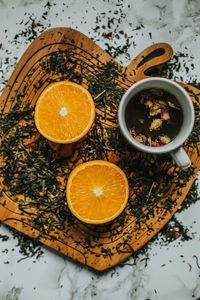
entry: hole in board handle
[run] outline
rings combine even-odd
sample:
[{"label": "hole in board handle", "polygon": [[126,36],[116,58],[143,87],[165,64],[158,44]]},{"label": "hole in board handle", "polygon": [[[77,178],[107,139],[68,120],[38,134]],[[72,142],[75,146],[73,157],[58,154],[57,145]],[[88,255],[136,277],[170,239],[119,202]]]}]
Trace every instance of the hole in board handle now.
[{"label": "hole in board handle", "polygon": [[141,62],[137,65],[137,68],[141,67],[142,65],[151,60],[157,57],[162,56],[165,52],[166,51],[162,48],[159,48],[155,50],[143,58]]}]

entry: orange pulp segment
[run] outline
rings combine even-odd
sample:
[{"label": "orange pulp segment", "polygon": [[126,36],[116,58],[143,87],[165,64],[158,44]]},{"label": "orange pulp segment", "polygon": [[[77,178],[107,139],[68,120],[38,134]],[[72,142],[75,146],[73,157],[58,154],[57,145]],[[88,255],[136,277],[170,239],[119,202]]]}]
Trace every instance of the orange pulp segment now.
[{"label": "orange pulp segment", "polygon": [[93,224],[100,224],[108,222],[117,217],[124,209],[127,203],[129,194],[129,189],[127,177],[119,167],[112,163],[101,160],[94,160],[82,164],[76,167],[71,173],[68,179],[66,194],[68,205],[72,213],[80,220],[86,223]]},{"label": "orange pulp segment", "polygon": [[76,142],[86,135],[93,123],[95,118],[95,106],[92,98],[89,92],[82,86],[69,81],[61,81],[59,82],[55,82],[49,85],[40,95],[35,108],[35,123],[38,130],[44,137],[53,142],[64,144]]}]

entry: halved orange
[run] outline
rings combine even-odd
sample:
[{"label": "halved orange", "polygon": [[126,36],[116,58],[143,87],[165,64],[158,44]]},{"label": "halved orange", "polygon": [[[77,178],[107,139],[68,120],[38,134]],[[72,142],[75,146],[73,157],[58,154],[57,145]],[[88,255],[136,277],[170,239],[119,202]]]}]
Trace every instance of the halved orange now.
[{"label": "halved orange", "polygon": [[35,108],[35,123],[38,130],[44,137],[53,142],[64,144],[72,143],[77,141],[87,134],[93,123],[95,118],[95,106],[91,95],[84,87],[75,83],[68,81],[62,81],[58,82],[55,82],[49,85],[40,95]]},{"label": "halved orange", "polygon": [[112,163],[101,160],[94,160],[81,164],[74,169],[69,176],[67,184],[66,194],[68,205],[72,213],[80,220],[86,223],[93,224],[99,224],[106,223],[116,218],[124,209],[127,203],[129,194],[129,189],[127,177],[119,167]]}]

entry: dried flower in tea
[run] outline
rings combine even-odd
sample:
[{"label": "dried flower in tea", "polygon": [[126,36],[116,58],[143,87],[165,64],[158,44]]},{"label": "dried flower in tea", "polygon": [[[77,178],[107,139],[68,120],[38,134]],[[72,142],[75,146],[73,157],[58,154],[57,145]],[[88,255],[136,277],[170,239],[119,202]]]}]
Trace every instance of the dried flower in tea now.
[{"label": "dried flower in tea", "polygon": [[142,143],[151,147],[156,147],[165,145],[171,142],[175,138],[181,127],[183,118],[182,111],[177,99],[169,93],[161,89],[151,88],[138,93],[132,98],[127,106],[126,113],[126,123],[130,133],[132,137],[136,139],[138,142]]}]

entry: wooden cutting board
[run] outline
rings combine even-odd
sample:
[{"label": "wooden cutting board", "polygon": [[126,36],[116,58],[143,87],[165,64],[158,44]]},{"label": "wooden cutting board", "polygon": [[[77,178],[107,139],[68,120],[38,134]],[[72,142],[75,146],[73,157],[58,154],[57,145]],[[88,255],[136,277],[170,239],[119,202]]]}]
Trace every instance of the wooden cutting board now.
[{"label": "wooden cutting board", "polygon": [[[1,178],[2,194],[0,201],[0,220],[12,227],[32,237],[39,237],[41,242],[81,263],[100,271],[107,269],[122,261],[140,248],[152,238],[168,221],[178,208],[186,196],[194,180],[200,164],[198,153],[198,144],[188,147],[186,142],[185,148],[191,158],[193,165],[192,177],[189,172],[186,184],[179,185],[175,178],[181,175],[181,171],[174,166],[167,172],[174,184],[168,181],[168,187],[163,188],[163,193],[156,196],[156,186],[163,184],[161,178],[154,179],[146,191],[147,202],[143,208],[144,212],[149,210],[148,202],[150,197],[155,197],[155,204],[158,198],[163,200],[163,205],[156,206],[153,214],[147,214],[140,223],[138,215],[134,213],[134,196],[137,200],[138,191],[143,188],[144,179],[138,177],[142,169],[134,170],[136,177],[131,177],[131,174],[127,174],[131,189],[130,205],[126,208],[123,218],[116,219],[113,223],[102,226],[92,226],[84,224],[73,218],[73,222],[66,222],[65,227],[48,233],[40,232],[41,229],[30,225],[31,212],[34,216],[34,208],[26,211],[20,209],[24,199],[24,195],[10,195],[8,187],[4,186],[4,177]],[[43,32],[28,48],[17,65],[0,98],[1,113],[5,114],[11,110],[16,100],[17,95],[24,93],[23,102],[30,101],[34,105],[40,93],[48,85],[48,80],[43,80],[44,84],[38,86],[42,78],[50,78],[52,74],[44,74],[41,69],[41,61],[45,61],[52,53],[62,52],[68,49],[74,49],[80,60],[88,64],[88,72],[92,72],[91,66],[98,68],[99,64],[105,64],[109,62],[114,62],[113,58],[86,36],[75,30],[67,28],[55,28]],[[126,79],[119,78],[118,84],[126,89],[139,80],[147,77],[146,71],[169,60],[173,54],[172,48],[167,43],[158,43],[147,48],[141,53],[126,67],[122,66],[122,71],[126,73]],[[125,154],[132,160],[141,162],[140,168],[150,169],[156,165],[157,157],[139,153],[128,148],[130,152]],[[192,86],[180,83],[190,95],[192,100],[198,102],[199,98],[199,90]],[[117,127],[117,117],[115,114],[115,121],[106,121],[104,125],[101,111],[97,109],[98,124],[102,122],[103,126]],[[120,154],[110,149],[107,153],[107,159],[118,164]],[[75,152],[67,159],[73,161],[74,157],[80,154],[81,143]],[[171,201],[172,205],[169,211],[164,201]],[[83,80],[82,84],[87,86],[87,82]],[[76,159],[76,165],[82,160]],[[81,72],[80,67],[75,72]],[[154,189],[154,196],[150,195]],[[33,90],[36,85],[38,90]],[[137,186],[137,194],[135,188]]]}]

